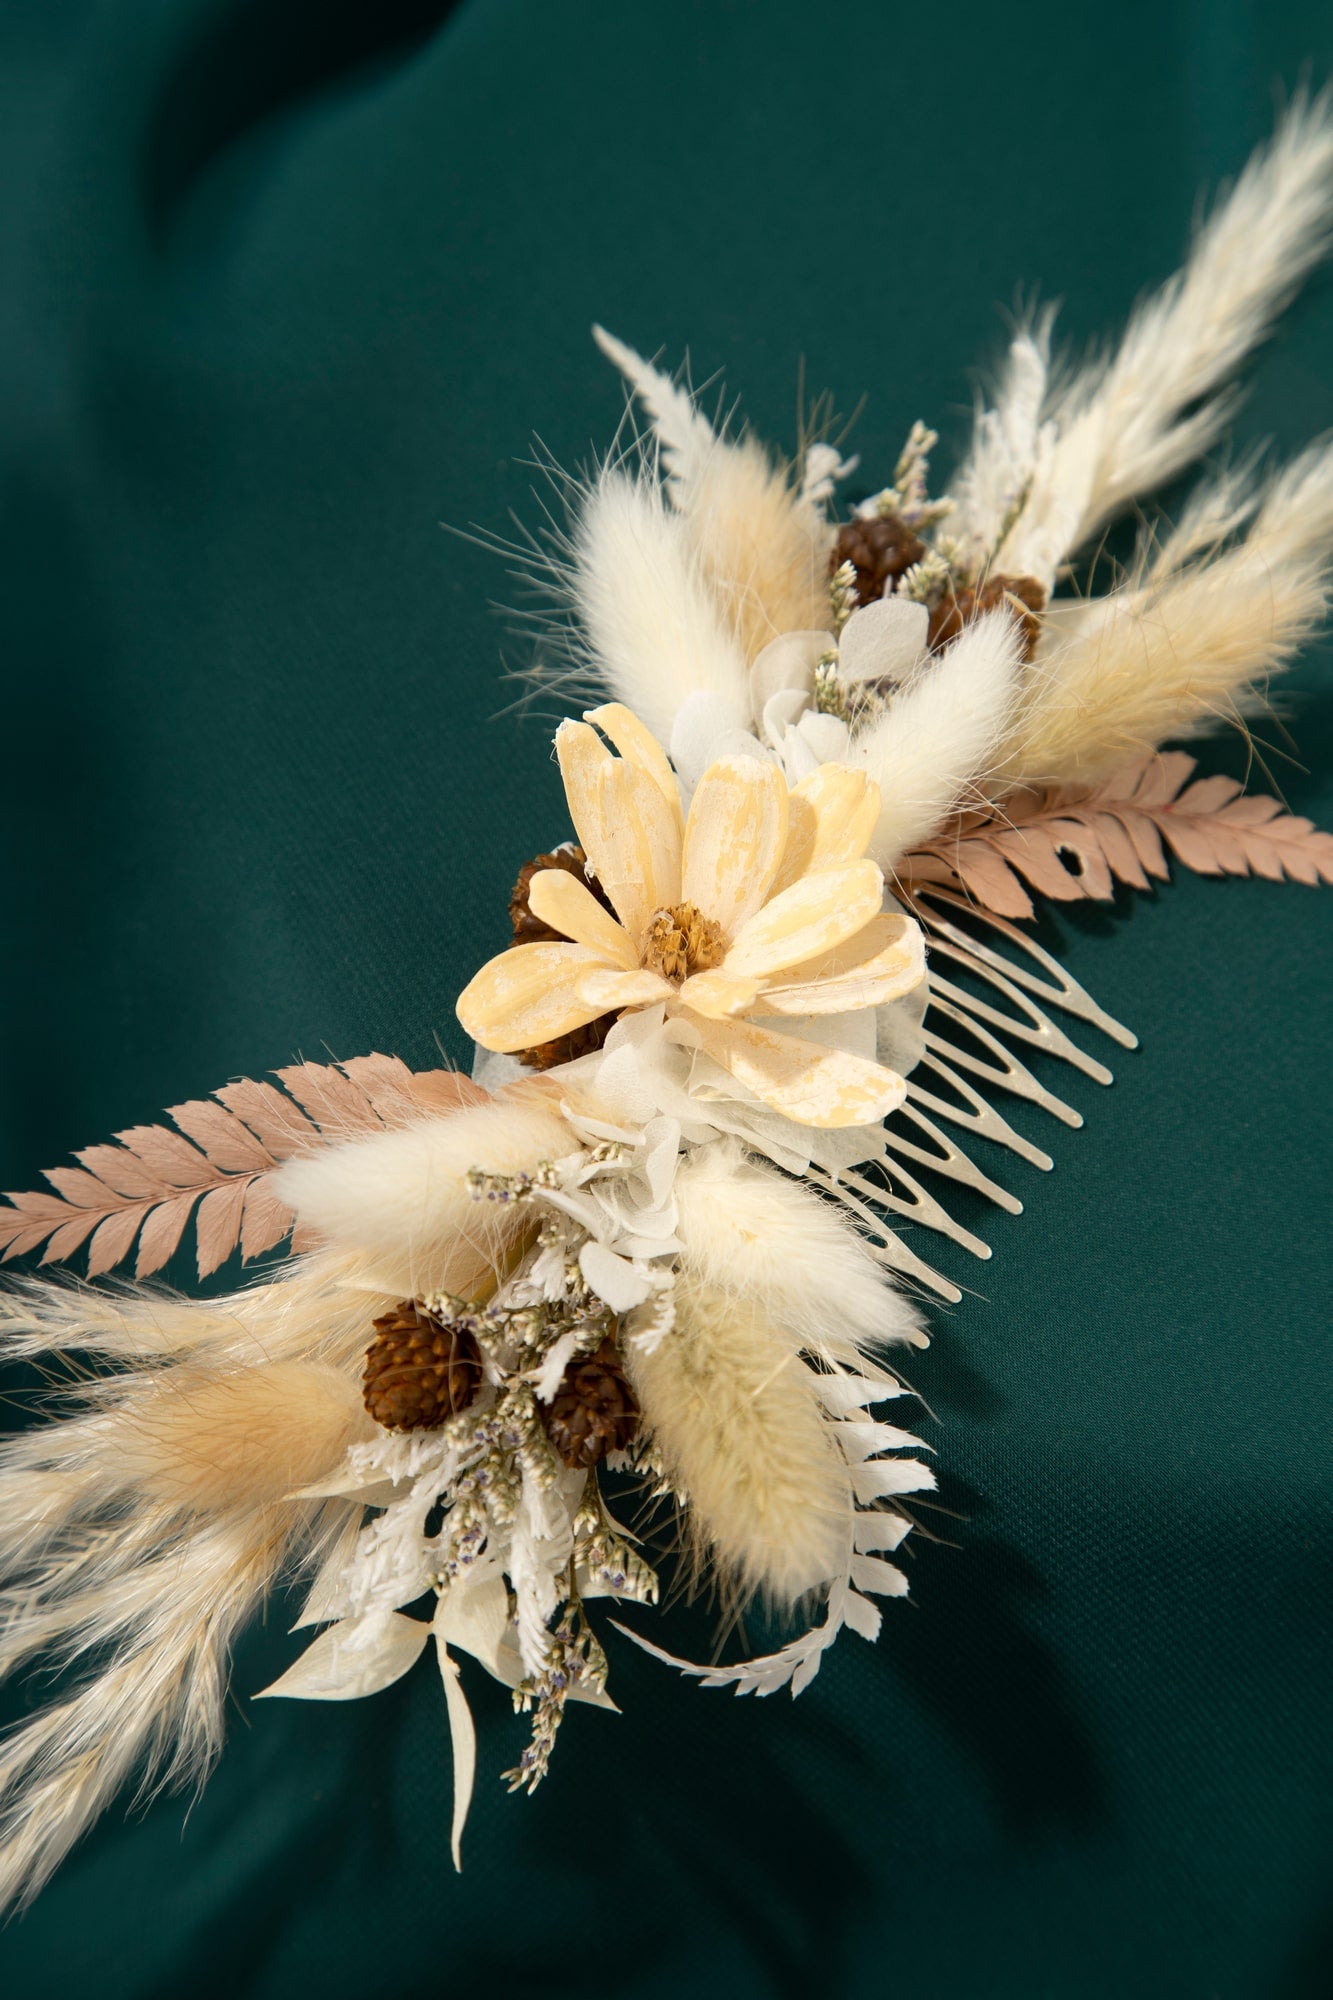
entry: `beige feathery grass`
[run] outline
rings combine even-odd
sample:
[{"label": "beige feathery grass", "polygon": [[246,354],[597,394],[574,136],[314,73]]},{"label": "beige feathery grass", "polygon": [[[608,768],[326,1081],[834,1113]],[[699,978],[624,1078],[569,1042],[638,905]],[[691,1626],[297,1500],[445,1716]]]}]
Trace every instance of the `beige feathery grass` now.
[{"label": "beige feathery grass", "polygon": [[1333,446],[1308,451],[1274,482],[1240,544],[1190,561],[1242,518],[1251,503],[1234,481],[1208,489],[1158,556],[1144,561],[1125,586],[1104,598],[1055,609],[995,767],[1005,786],[1087,783],[1110,774],[1165,743],[1252,712],[1262,703],[1267,679],[1285,667],[1321,624],[1327,610],[1333,561]]},{"label": "beige feathery grass", "polygon": [[420,1297],[439,1290],[467,1296],[499,1264],[531,1221],[524,1205],[479,1197],[469,1177],[473,1169],[500,1176],[533,1173],[544,1163],[576,1153],[580,1143],[567,1123],[534,1092],[474,1107],[368,1138],[323,1148],[286,1163],[274,1176],[275,1191],[296,1213],[299,1223],[349,1262],[360,1283],[402,1297]]},{"label": "beige feathery grass", "polygon": [[674,1187],[684,1272],[696,1282],[737,1298],[753,1300],[792,1348],[806,1350],[831,1362],[858,1369],[890,1343],[923,1344],[922,1317],[874,1258],[847,1214],[808,1185],[752,1158],[741,1160],[739,1145],[724,1143],[687,1154],[678,1170]]},{"label": "beige feathery grass", "polygon": [[688,391],[599,327],[593,336],[624,377],[652,421],[670,501],[684,524],[702,570],[731,622],[747,664],[779,633],[823,630],[830,618],[828,583],[832,534],[821,509],[803,496],[791,469],[780,464],[750,435],[732,438],[714,431]]},{"label": "beige feathery grass", "polygon": [[[135,1536],[106,1531],[95,1556],[90,1551],[81,1588],[66,1591],[59,1620],[43,1604],[40,1578],[25,1585],[24,1598],[33,1598],[17,1636],[5,1625],[4,1640],[27,1635],[45,1652],[74,1663],[94,1657],[102,1663],[84,1683],[11,1733],[0,1746],[0,1909],[28,1903],[96,1816],[131,1782],[142,1796],[160,1788],[201,1784],[222,1743],[227,1655],[235,1633],[300,1548],[315,1559],[346,1517],[344,1505],[301,1508],[296,1526],[267,1509],[255,1514],[234,1511],[186,1536],[172,1535],[169,1509],[151,1509],[135,1518]],[[52,1572],[57,1578],[62,1549],[52,1554]]]},{"label": "beige feathery grass", "polygon": [[745,437],[736,442],[720,440],[700,466],[683,508],[703,568],[728,613],[748,663],[780,633],[819,631],[829,624],[829,555],[833,536],[819,511],[802,500],[787,469],[774,462],[756,439]]},{"label": "beige feathery grass", "polygon": [[29,1358],[72,1353],[119,1362],[157,1362],[188,1359],[206,1368],[254,1366],[269,1362],[318,1360],[350,1366],[365,1351],[371,1322],[404,1295],[399,1289],[374,1289],[357,1256],[317,1250],[280,1267],[273,1276],[213,1299],[197,1301],[146,1284],[99,1287],[22,1280],[0,1294],[0,1347],[11,1356]]},{"label": "beige feathery grass", "polygon": [[229,1372],[181,1367],[148,1384],[132,1406],[122,1406],[123,1445],[118,1455],[122,1475],[148,1497],[197,1513],[268,1505],[335,1472],[350,1445],[376,1434],[353,1378],[326,1363],[277,1362]]},{"label": "beige feathery grass", "polygon": [[[998,569],[1050,579],[1067,556],[1085,544],[1130,501],[1173,478],[1212,444],[1235,409],[1235,397],[1225,386],[1248,352],[1262,341],[1309,271],[1333,244],[1333,102],[1326,93],[1313,101],[1300,95],[1200,231],[1184,269],[1138,307],[1113,353],[1069,375],[1026,430],[1035,454],[1023,503],[994,558]],[[1035,449],[1047,423],[1055,427],[1050,449]]]},{"label": "beige feathery grass", "polygon": [[838,1574],[845,1561],[853,1503],[850,1475],[817,1394],[815,1376],[758,1302],[682,1273],[677,1283],[675,1328],[649,1353],[630,1345],[627,1367],[647,1425],[673,1481],[687,1496],[686,1522],[699,1572],[715,1574],[726,1594],[742,1601],[756,1593],[784,1608]]},{"label": "beige feathery grass", "polygon": [[360,1402],[356,1369],[384,1297],[344,1281],[345,1267],[322,1255],[227,1299],[192,1303],[137,1287],[106,1293],[77,1286],[28,1283],[0,1297],[0,1336],[8,1353],[112,1358],[123,1365],[101,1377],[75,1372],[64,1400],[73,1412],[25,1430],[0,1445],[0,1679],[37,1657],[87,1672],[74,1691],[23,1725],[0,1745],[0,1907],[28,1901],[93,1818],[133,1778],[142,1791],[203,1780],[222,1740],[227,1654],[233,1635],[279,1578],[317,1562],[361,1511],[355,1502],[293,1499],[294,1489],[326,1479],[371,1427]]},{"label": "beige feathery grass", "polygon": [[613,466],[604,470],[581,498],[572,534],[573,556],[567,584],[597,682],[632,709],[663,743],[668,740],[677,711],[692,694],[708,693],[727,705],[736,729],[749,726],[746,660],[722,605],[718,602],[687,523],[671,509],[654,473],[646,467],[634,475]]}]

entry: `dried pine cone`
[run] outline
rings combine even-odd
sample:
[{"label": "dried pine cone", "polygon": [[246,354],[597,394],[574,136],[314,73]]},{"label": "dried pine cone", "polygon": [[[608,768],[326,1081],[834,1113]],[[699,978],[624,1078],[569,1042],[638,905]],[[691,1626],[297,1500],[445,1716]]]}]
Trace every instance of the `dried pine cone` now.
[{"label": "dried pine cone", "polygon": [[473,1333],[459,1323],[442,1320],[415,1301],[404,1301],[374,1323],[376,1338],[368,1350],[363,1380],[364,1405],[373,1419],[388,1430],[436,1429],[470,1405],[482,1378],[481,1355]]},{"label": "dried pine cone", "polygon": [[855,592],[858,607],[877,601],[884,595],[886,586],[892,585],[927,553],[926,546],[898,515],[853,518],[839,528],[831,560],[833,571],[850,561],[855,573]]},{"label": "dried pine cone", "polygon": [[[566,941],[564,935],[533,914],[528,901],[531,881],[535,873],[548,869],[562,869],[578,878],[613,916],[612,906],[600,884],[585,873],[586,857],[580,846],[571,846],[536,856],[521,869],[509,902],[514,945]],[[518,1052],[519,1062],[528,1067],[543,1071],[601,1048],[618,1015],[612,1011],[556,1039]]]},{"label": "dried pine cone", "polygon": [[[945,596],[931,612],[928,633],[928,646],[935,651],[942,650],[960,635],[966,625],[979,616],[1007,605],[1018,616],[1024,647],[1023,660],[1031,662],[1041,630],[1039,614],[1045,607],[1048,595],[1041,583],[1032,577],[997,574],[990,577],[978,588],[968,587]],[[1019,612],[1013,600],[1025,608]]]},{"label": "dried pine cone", "polygon": [[613,1010],[550,1041],[517,1052],[519,1062],[529,1068],[543,1071],[594,1052],[602,1047],[618,1016]]},{"label": "dried pine cone", "polygon": [[545,1414],[546,1429],[557,1455],[571,1469],[588,1469],[598,1463],[609,1451],[623,1449],[634,1439],[640,1412],[612,1338],[606,1338],[594,1354],[570,1363]]}]

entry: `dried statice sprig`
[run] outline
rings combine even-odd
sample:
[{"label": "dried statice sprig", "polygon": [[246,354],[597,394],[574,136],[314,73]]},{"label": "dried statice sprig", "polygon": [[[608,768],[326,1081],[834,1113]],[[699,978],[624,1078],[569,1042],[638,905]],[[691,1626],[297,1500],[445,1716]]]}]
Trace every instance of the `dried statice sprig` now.
[{"label": "dried statice sprig", "polygon": [[574,1558],[577,1576],[582,1576],[581,1594],[604,1593],[621,1600],[656,1604],[660,1587],[657,1573],[641,1554],[633,1537],[610,1516],[593,1471],[589,1473],[582,1500],[574,1519]]},{"label": "dried statice sprig", "polygon": [[882,517],[895,517],[919,534],[925,534],[954,511],[956,502],[947,495],[931,500],[928,489],[930,455],[939,440],[938,433],[917,419],[913,424],[896,466],[893,484],[873,496],[857,511]]},{"label": "dried statice sprig", "polygon": [[952,569],[947,556],[938,550],[929,550],[927,555],[909,568],[898,582],[897,593],[908,600],[932,607],[937,604],[952,587],[954,580]]},{"label": "dried statice sprig", "polygon": [[887,711],[888,698],[870,683],[848,681],[839,673],[837,653],[829,652],[816,661],[813,677],[813,706],[818,713],[833,716],[855,730]]},{"label": "dried statice sprig", "polygon": [[835,633],[840,633],[857,606],[856,579],[854,567],[849,560],[836,567],[832,572],[829,585],[830,613],[832,627]]},{"label": "dried statice sprig", "polygon": [[551,1635],[546,1658],[539,1672],[520,1683],[513,1693],[515,1712],[533,1714],[531,1739],[517,1765],[503,1774],[511,1792],[522,1788],[531,1794],[548,1772],[551,1755],[568,1700],[581,1695],[601,1696],[605,1692],[608,1670],[605,1652],[587,1620],[571,1580],[571,1594]]}]

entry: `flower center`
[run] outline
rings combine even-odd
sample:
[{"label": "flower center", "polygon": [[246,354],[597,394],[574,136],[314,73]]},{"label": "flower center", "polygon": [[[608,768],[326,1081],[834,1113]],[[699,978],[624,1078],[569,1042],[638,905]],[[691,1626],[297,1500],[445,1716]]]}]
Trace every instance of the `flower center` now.
[{"label": "flower center", "polygon": [[689,975],[720,965],[725,955],[725,940],[720,926],[705,916],[693,903],[686,902],[655,911],[645,936],[641,956],[641,965],[678,984]]}]

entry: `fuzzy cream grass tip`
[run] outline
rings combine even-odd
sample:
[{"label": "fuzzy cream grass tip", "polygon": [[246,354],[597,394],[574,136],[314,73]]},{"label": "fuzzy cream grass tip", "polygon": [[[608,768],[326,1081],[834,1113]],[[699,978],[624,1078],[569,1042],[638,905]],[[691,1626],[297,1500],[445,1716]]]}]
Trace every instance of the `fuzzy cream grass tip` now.
[{"label": "fuzzy cream grass tip", "polygon": [[593,334],[650,417],[672,507],[685,525],[692,548],[736,636],[747,664],[775,637],[785,632],[822,630],[829,620],[828,569],[832,535],[821,508],[806,497],[790,469],[774,460],[758,440],[745,434],[736,439],[713,431],[689,392],[602,329]]},{"label": "fuzzy cream grass tip", "polygon": [[286,1163],[274,1176],[275,1190],[304,1226],[344,1259],[361,1282],[399,1297],[422,1297],[441,1290],[465,1296],[501,1262],[529,1219],[519,1206],[478,1195],[471,1178],[474,1170],[503,1177],[534,1172],[545,1162],[570,1156],[580,1143],[557,1111],[529,1096],[499,1100],[360,1140],[323,1148]]}]

